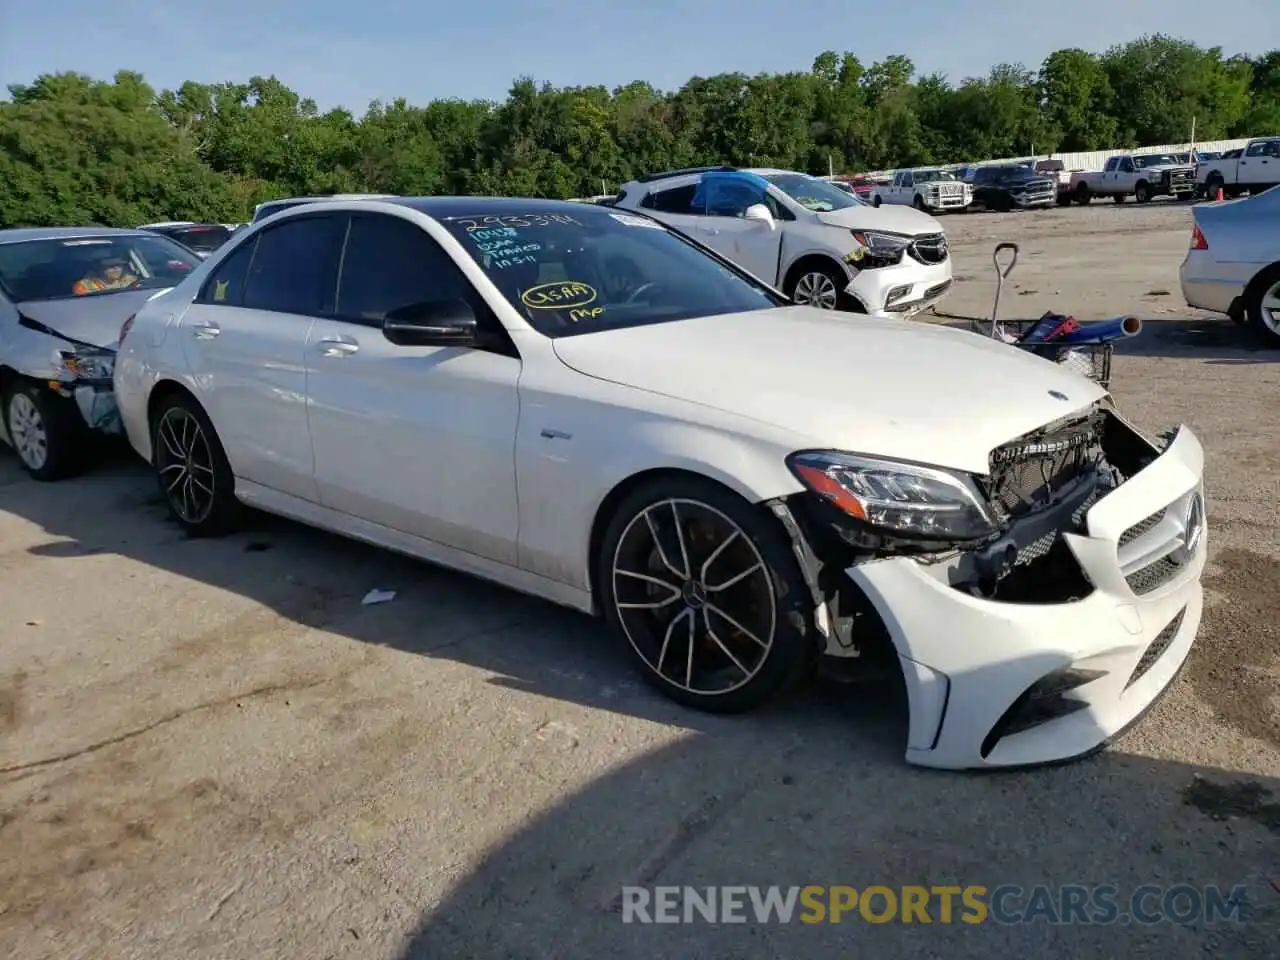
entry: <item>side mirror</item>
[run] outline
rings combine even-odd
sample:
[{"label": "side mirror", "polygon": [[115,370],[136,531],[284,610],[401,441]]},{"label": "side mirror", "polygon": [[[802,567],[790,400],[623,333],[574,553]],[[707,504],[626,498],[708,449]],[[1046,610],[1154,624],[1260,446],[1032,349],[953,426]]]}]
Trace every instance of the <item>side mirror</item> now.
[{"label": "side mirror", "polygon": [[471,347],[475,345],[477,337],[477,320],[471,306],[462,300],[424,301],[395,309],[385,316],[382,328],[385,338],[396,345],[411,346]]},{"label": "side mirror", "polygon": [[754,204],[746,208],[743,216],[745,220],[761,222],[767,223],[771,230],[775,229],[776,224],[773,216],[767,205],[763,204]]}]

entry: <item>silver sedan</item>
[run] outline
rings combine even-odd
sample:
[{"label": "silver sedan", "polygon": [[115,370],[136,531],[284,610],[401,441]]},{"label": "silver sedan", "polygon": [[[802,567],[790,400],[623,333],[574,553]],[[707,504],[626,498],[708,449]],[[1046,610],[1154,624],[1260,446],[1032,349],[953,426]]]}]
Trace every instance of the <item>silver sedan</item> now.
[{"label": "silver sedan", "polygon": [[1280,347],[1280,186],[1244,199],[1193,207],[1193,229],[1190,247],[1181,268],[1180,277],[1184,297],[1189,306],[1226,314],[1240,323],[1247,324],[1270,346]]}]

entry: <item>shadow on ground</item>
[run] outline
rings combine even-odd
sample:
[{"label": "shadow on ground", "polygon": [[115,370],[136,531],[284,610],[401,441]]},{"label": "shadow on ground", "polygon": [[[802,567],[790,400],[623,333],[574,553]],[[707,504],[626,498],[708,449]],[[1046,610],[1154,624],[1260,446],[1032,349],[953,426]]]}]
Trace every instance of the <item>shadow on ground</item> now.
[{"label": "shadow on ground", "polygon": [[[1074,765],[1017,774],[965,775],[901,769],[886,777],[878,759],[849,748],[848,737],[816,736],[806,719],[760,725],[749,739],[692,738],[634,761],[563,801],[503,843],[426,918],[401,956],[403,960],[449,957],[560,958],[708,958],[963,957],[1276,956],[1280,946],[1280,895],[1270,882],[1280,825],[1279,784],[1242,781],[1235,775],[1109,753]],[[962,923],[959,898],[951,923],[944,923],[939,898],[930,901],[931,923],[869,923],[854,908],[837,923],[801,923],[802,905],[790,924],[756,923],[746,894],[745,923],[659,924],[624,923],[624,886],[703,888],[728,885],[855,887],[953,886],[1020,887],[999,903],[1014,920],[1030,907],[1035,885],[1051,887],[1051,912],[1030,923]],[[1055,924],[1049,921],[1062,907],[1060,886],[1114,884],[1120,913],[1129,915],[1133,894],[1148,883],[1161,889],[1138,906],[1159,908],[1164,891],[1185,883],[1206,900],[1205,886],[1244,887],[1246,906],[1236,919],[1211,923],[1174,903],[1180,921]],[[1044,815],[1064,794],[1077,801],[1067,815]],[[872,917],[884,916],[886,899],[872,899]]]}]

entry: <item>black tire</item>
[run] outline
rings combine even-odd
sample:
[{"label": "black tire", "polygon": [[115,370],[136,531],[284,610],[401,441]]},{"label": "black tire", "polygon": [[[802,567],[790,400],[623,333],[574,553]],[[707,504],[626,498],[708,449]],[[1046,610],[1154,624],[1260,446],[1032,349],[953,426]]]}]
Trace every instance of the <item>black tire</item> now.
[{"label": "black tire", "polygon": [[1137,203],[1142,204],[1148,203],[1152,198],[1151,188],[1144,180],[1136,184],[1134,196]]},{"label": "black tire", "polygon": [[874,208],[879,208],[882,204],[882,200],[878,195],[873,198],[872,204]]},{"label": "black tire", "polygon": [[[73,400],[58,395],[36,382],[20,379],[12,383],[4,393],[3,408],[6,432],[23,467],[32,478],[45,483],[68,478],[82,472],[87,464],[90,433]],[[23,434],[35,429],[39,453],[28,453],[14,429],[20,423]]]},{"label": "black tire", "polygon": [[913,200],[912,206],[917,210],[924,212],[926,208],[924,201],[919,195],[916,195]]},{"label": "black tire", "polygon": [[1122,193],[1118,193],[1113,195],[1113,199],[1116,204],[1121,204],[1125,202],[1126,195]]},{"label": "black tire", "polygon": [[[1260,342],[1269,347],[1280,348],[1280,329],[1274,330],[1266,323],[1263,312],[1263,302],[1268,292],[1280,282],[1280,264],[1276,264],[1261,272],[1249,285],[1244,296],[1244,315],[1253,334]],[[1273,322],[1278,319],[1273,314]]]},{"label": "black tire", "polygon": [[1084,206],[1089,204],[1092,199],[1092,193],[1088,185],[1084,183],[1080,183],[1074,192],[1073,199],[1079,205]]},{"label": "black tire", "polygon": [[1072,201],[1070,194],[1059,193],[1057,197],[1057,205],[1061,207],[1066,207],[1070,205]]},{"label": "black tire", "polygon": [[1217,191],[1224,186],[1225,181],[1219,174],[1212,174],[1206,181],[1204,189],[1206,199],[1212,202],[1216,201]]},{"label": "black tire", "polygon": [[192,537],[212,537],[229,533],[237,527],[242,515],[242,508],[234,493],[235,478],[224,450],[209,418],[197,402],[186,394],[173,394],[162,401],[152,418],[152,460],[159,486],[172,518]]},{"label": "black tire", "polygon": [[852,304],[851,298],[843,292],[849,281],[848,276],[835,264],[829,261],[821,265],[814,263],[803,269],[792,269],[792,274],[787,281],[785,293],[795,301],[799,292],[802,280],[807,276],[817,274],[824,275],[836,292],[833,305],[829,307],[814,303],[811,299],[803,301],[804,305],[813,306],[818,309],[849,310]]},{"label": "black tire", "polygon": [[[812,614],[813,602],[784,529],[759,507],[707,479],[682,475],[656,479],[634,491],[618,506],[608,524],[596,563],[602,610],[613,631],[631,651],[645,680],[677,703],[712,713],[734,713],[754,708],[797,687],[812,674],[821,652]],[[657,603],[654,592],[666,603],[651,609],[619,608],[619,591],[628,603]],[[721,604],[732,608],[733,624],[712,609],[712,598],[722,598]],[[709,587],[711,565],[719,562],[718,587]],[[683,552],[672,538],[677,528],[685,531]],[[670,585],[661,589],[648,580],[649,571]],[[735,569],[750,570],[758,561],[759,569],[740,578]],[[645,569],[615,575],[615,569],[629,570],[634,565]],[[770,617],[756,615],[767,601]],[[762,645],[764,624],[773,632]],[[708,532],[700,544],[699,529]]]}]

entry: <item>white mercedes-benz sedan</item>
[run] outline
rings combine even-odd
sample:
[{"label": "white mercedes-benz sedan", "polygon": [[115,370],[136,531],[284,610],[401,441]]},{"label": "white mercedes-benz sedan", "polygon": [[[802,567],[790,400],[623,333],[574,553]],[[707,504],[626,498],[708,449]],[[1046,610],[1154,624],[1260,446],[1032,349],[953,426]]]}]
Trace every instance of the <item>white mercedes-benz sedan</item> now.
[{"label": "white mercedes-benz sedan", "polygon": [[972,333],[798,307],[718,254],[639,212],[551,201],[471,197],[313,202],[246,228],[171,292],[145,305],[123,329],[114,373],[118,404],[132,446],[153,465],[175,519],[194,536],[228,531],[246,504],[445,565],[605,618],[651,683],[681,703],[715,712],[749,709],[803,679],[825,655],[852,664],[888,663],[903,676],[910,709],[907,760],[940,768],[1003,767],[1067,759],[1102,747],[1157,700],[1185,662],[1201,617],[1206,538],[1201,445],[1185,427],[1149,440],[1121,418],[1102,388],[1047,361]]}]

